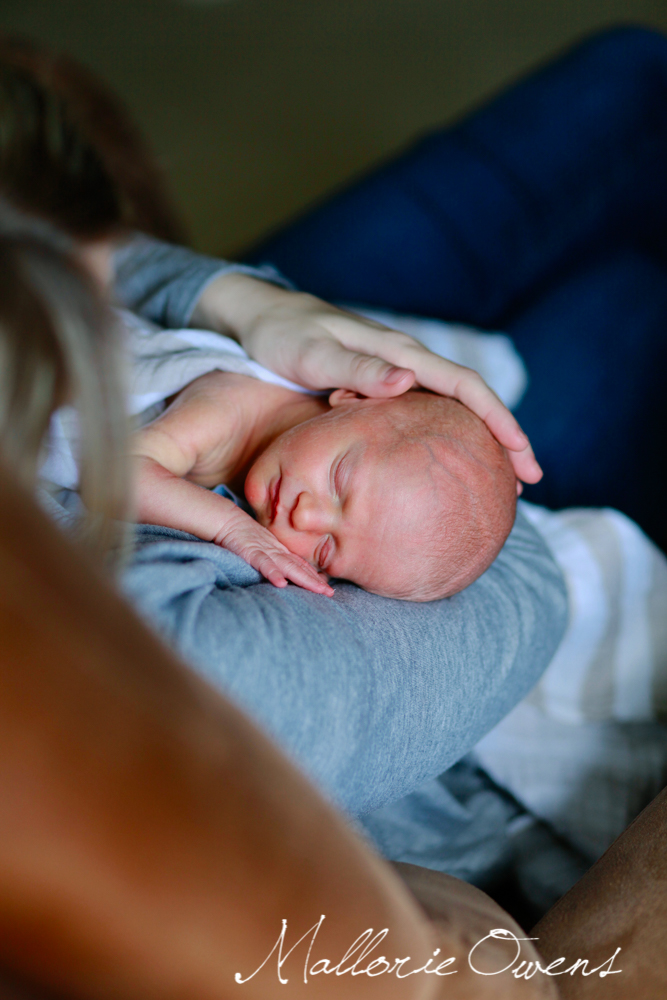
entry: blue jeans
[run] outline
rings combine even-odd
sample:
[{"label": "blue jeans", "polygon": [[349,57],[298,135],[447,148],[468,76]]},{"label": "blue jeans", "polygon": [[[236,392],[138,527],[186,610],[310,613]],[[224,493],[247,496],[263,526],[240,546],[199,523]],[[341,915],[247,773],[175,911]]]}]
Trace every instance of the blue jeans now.
[{"label": "blue jeans", "polygon": [[633,517],[663,548],[667,547],[667,519],[664,515],[667,335],[667,39],[646,29],[620,28],[593,37],[557,61],[519,83],[455,127],[428,136],[408,152],[314,210],[257,249],[251,259],[271,261],[299,286],[329,299],[370,303],[510,332],[529,369],[530,385],[516,415],[531,439],[546,475],[539,485],[526,488],[525,498],[548,506],[611,505]]}]

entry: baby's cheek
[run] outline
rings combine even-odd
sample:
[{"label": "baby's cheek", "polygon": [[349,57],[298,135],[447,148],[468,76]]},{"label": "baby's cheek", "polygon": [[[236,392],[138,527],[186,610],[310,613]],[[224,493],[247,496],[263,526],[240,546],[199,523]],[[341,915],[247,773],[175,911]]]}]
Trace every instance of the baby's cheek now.
[{"label": "baby's cheek", "polygon": [[246,479],[244,485],[244,494],[247,501],[256,513],[260,507],[266,491],[261,481],[254,477],[251,470]]}]

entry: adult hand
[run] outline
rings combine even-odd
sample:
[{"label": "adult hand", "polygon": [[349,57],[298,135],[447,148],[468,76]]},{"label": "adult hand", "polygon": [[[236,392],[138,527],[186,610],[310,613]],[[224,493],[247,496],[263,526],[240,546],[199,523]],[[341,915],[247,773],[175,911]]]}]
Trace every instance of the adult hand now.
[{"label": "adult hand", "polygon": [[389,397],[401,394],[415,385],[458,399],[484,421],[496,438],[508,451],[517,479],[530,483],[538,482],[542,474],[527,438],[510,412],[477,372],[435,355],[408,335],[334,307],[311,295],[289,291],[245,275],[233,273],[220,276],[206,287],[193,314],[191,323],[234,335],[250,356],[282,376],[311,389],[346,388],[370,397]]}]

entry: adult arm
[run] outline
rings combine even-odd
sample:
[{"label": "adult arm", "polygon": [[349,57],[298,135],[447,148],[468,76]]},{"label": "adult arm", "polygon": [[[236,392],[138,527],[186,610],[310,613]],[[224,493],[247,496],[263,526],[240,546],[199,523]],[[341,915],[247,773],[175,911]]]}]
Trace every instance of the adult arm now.
[{"label": "adult arm", "polygon": [[125,590],[142,613],[212,682],[265,727],[325,792],[351,814],[363,815],[412,791],[462,757],[530,690],[550,661],[564,631],[568,605],[561,575],[540,537],[519,512],[515,526],[498,559],[480,579],[455,597],[424,604],[388,600],[338,580],[332,599],[290,587],[280,590],[260,582],[259,575],[233,554],[167,529],[139,527],[137,555],[125,575]]},{"label": "adult arm", "polygon": [[437,356],[405,334],[338,309],[313,296],[291,290],[272,266],[256,268],[224,262],[138,235],[115,254],[116,293],[122,302],[163,326],[174,327],[197,325],[236,337],[250,356],[284,377],[314,390],[340,386],[371,396],[393,396],[408,390],[415,382],[431,390],[457,398],[484,420],[498,440],[508,449],[517,477],[527,482],[537,482],[542,475],[528,441],[510,412],[476,372]]},{"label": "adult arm", "polygon": [[[548,962],[562,959],[559,969],[569,970],[580,960],[587,960],[589,964],[571,975],[563,974],[557,980],[563,997],[569,1000],[617,1000],[631,996],[639,1000],[661,1000],[667,993],[667,952],[665,948],[667,929],[667,899],[664,888],[667,877],[667,792],[665,788],[577,884],[556,903],[531,932]],[[590,974],[597,967],[603,974]]]},{"label": "adult arm", "polygon": [[[283,918],[289,922],[285,951],[325,915],[310,962],[328,955],[337,962],[365,928],[390,929],[385,950],[423,964],[437,947],[456,958],[462,974],[444,980],[422,974],[410,977],[312,976],[308,996],[435,1000],[441,997],[535,998],[549,996],[542,985],[526,988],[509,977],[478,979],[465,965],[467,934],[429,923],[388,867],[374,855],[277,750],[239,711],[190,673],[144,627],[22,491],[0,469],[0,787],[0,974],[70,997],[187,997],[210,1000],[240,995],[265,1000],[305,995],[302,980],[305,947],[281,972],[287,984],[280,983],[276,959],[252,977],[277,940]],[[471,919],[467,935],[479,926]]]}]

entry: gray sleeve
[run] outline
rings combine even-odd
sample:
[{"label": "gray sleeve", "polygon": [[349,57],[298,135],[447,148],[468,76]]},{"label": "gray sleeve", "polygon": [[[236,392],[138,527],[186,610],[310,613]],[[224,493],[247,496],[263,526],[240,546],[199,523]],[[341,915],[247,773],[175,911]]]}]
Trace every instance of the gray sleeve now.
[{"label": "gray sleeve", "polygon": [[141,234],[137,234],[114,254],[115,286],[115,297],[123,305],[161,326],[174,329],[187,327],[196,304],[203,290],[214,278],[227,273],[242,273],[288,288],[293,287],[277,270],[269,265],[253,267],[200,255],[186,248],[171,245]]},{"label": "gray sleeve", "polygon": [[565,630],[568,604],[562,576],[541,538],[519,512],[514,529],[497,560],[479,580],[456,597],[424,604],[387,600],[364,592],[351,584],[337,582],[333,600],[290,586],[280,591],[264,581],[238,557],[215,546],[163,528],[139,527],[137,553],[125,576],[125,592],[149,622],[193,664],[194,668],[256,719],[329,796],[352,815],[361,815],[401,797],[455,763],[531,689],[547,666]]}]

